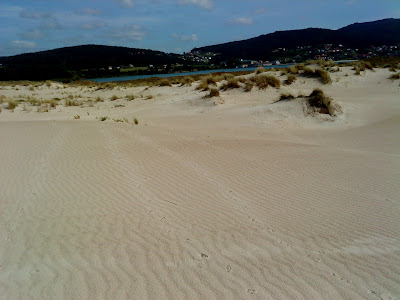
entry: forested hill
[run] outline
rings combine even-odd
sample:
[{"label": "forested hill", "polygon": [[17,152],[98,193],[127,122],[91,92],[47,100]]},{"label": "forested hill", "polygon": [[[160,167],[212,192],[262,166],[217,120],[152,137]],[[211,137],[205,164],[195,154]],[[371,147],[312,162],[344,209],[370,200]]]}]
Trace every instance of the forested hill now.
[{"label": "forested hill", "polygon": [[73,76],[72,73],[87,69],[98,69],[102,68],[106,69],[110,66],[130,65],[141,66],[170,64],[182,61],[180,60],[179,55],[150,50],[122,47],[94,45],[84,45],[80,46],[68,47],[33,53],[29,53],[6,57],[0,57],[0,63],[4,66],[0,70],[0,80],[21,79],[25,79],[36,80],[54,78],[69,78]]},{"label": "forested hill", "polygon": [[219,53],[224,57],[235,58],[268,59],[273,51],[278,48],[294,48],[300,46],[315,46],[323,44],[342,44],[345,46],[356,48],[363,48],[371,46],[388,45],[396,45],[400,43],[400,19],[384,19],[384,20],[362,23],[357,23],[335,30],[316,28],[283,31],[279,31],[272,33],[245,40],[197,48],[193,49],[192,51],[210,52]]}]

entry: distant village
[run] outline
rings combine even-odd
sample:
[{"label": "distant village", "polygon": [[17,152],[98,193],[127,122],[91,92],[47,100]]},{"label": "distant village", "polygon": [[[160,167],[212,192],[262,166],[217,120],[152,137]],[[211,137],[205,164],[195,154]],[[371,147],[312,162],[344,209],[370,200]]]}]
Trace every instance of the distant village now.
[{"label": "distant village", "polygon": [[[330,44],[325,44],[319,47],[311,46],[298,46],[294,49],[280,48],[273,50],[271,55],[274,59],[270,61],[257,60],[246,58],[239,59],[236,66],[241,68],[250,67],[269,66],[274,65],[298,63],[311,59],[316,60],[321,59],[330,60],[349,60],[370,58],[376,56],[381,56],[400,55],[400,47],[395,45],[385,45],[373,47],[361,50],[359,49],[348,48],[340,44],[336,45]],[[199,62],[209,64],[218,61],[218,65],[221,67],[229,67],[229,62],[226,60],[218,60],[219,54],[211,52],[205,52],[195,51],[184,54],[183,59],[199,63]]]},{"label": "distant village", "polygon": [[[376,56],[389,56],[393,55],[400,56],[400,47],[395,45],[383,45],[360,50],[355,48],[349,48],[342,45],[325,44],[319,47],[311,46],[298,46],[292,49],[284,48],[278,48],[272,51],[271,60],[255,60],[250,58],[230,59],[224,57],[220,54],[211,52],[207,52],[193,51],[185,53],[179,56],[183,63],[176,63],[169,65],[165,64],[160,66],[150,64],[141,71],[145,72],[145,70],[155,72],[174,72],[186,70],[236,68],[240,68],[281,65],[299,63],[309,60],[314,60],[323,59],[327,60],[331,59],[336,61],[341,60],[353,60],[369,58]],[[136,67],[131,64],[120,66],[109,66],[107,70],[128,70]],[[177,55],[172,53],[169,55]]]}]

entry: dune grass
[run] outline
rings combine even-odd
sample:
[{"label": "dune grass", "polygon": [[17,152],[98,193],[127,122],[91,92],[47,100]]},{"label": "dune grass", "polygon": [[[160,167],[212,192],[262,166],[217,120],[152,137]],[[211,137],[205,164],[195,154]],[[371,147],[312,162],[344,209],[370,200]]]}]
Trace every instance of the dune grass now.
[{"label": "dune grass", "polygon": [[255,70],[255,74],[258,74],[256,75],[266,72],[266,69],[263,67],[259,67]]},{"label": "dune grass", "polygon": [[397,74],[393,74],[388,78],[392,80],[400,79],[400,73],[395,73]]},{"label": "dune grass", "polygon": [[296,75],[292,74],[289,74],[287,78],[284,82],[285,85],[289,85],[296,81],[297,78]]},{"label": "dune grass", "polygon": [[11,100],[11,99],[7,101],[7,109],[11,110],[15,109],[18,105],[18,102],[14,100]]},{"label": "dune grass", "polygon": [[265,75],[256,75],[251,77],[250,76],[250,81],[252,81],[260,90],[265,89],[270,86],[277,88],[280,88],[281,84],[280,80],[276,77],[271,75],[263,76]]},{"label": "dune grass", "polygon": [[225,83],[220,87],[220,91],[221,90],[225,91],[229,89],[233,89],[240,88],[239,80],[236,78],[229,78],[226,83]]},{"label": "dune grass", "polygon": [[245,92],[249,92],[253,89],[254,85],[254,83],[250,81],[246,81],[245,83],[244,90]]},{"label": "dune grass", "polygon": [[166,79],[162,79],[159,84],[159,86],[166,86],[171,87],[172,85],[170,80]]},{"label": "dune grass", "polygon": [[329,74],[326,70],[319,68],[317,68],[314,70],[309,67],[305,66],[304,68],[303,66],[303,75],[312,78],[317,78],[324,84],[328,84],[333,83]]},{"label": "dune grass", "polygon": [[292,100],[296,98],[296,97],[289,93],[281,93],[278,99],[278,100],[275,101],[276,104],[276,102],[287,101]]},{"label": "dune grass", "polygon": [[219,97],[220,95],[220,93],[217,88],[210,88],[210,92],[208,96],[208,97],[212,98],[213,97]]}]

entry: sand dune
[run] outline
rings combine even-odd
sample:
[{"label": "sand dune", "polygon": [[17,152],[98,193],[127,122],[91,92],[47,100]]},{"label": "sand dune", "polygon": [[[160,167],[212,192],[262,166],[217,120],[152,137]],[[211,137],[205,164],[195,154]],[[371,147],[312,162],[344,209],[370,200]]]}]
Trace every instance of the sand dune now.
[{"label": "sand dune", "polygon": [[[368,71],[361,76],[344,76],[350,69],[343,68],[342,72],[333,74],[333,84],[321,87],[342,106],[344,113],[340,117],[327,119],[304,115],[300,100],[272,104],[282,91],[307,93],[322,85],[313,79],[300,79],[290,86],[247,93],[240,90],[229,90],[220,94],[223,104],[190,87],[159,87],[122,89],[106,92],[68,88],[67,92],[90,97],[134,94],[143,96],[129,102],[123,99],[98,103],[92,107],[58,107],[46,113],[23,111],[21,105],[12,112],[4,108],[0,115],[0,210],[1,218],[0,299],[399,299],[400,295],[400,146],[398,135],[400,121],[399,82],[388,80],[389,72],[385,70]],[[42,99],[52,99],[66,89],[45,86],[35,92]],[[1,94],[11,98],[29,92],[28,87],[10,87],[0,90]],[[128,118],[129,123],[116,123],[112,118]],[[108,115],[111,119],[102,123],[96,117]],[[138,118],[139,125],[131,124],[134,117]],[[144,99],[150,93],[155,99]]]}]

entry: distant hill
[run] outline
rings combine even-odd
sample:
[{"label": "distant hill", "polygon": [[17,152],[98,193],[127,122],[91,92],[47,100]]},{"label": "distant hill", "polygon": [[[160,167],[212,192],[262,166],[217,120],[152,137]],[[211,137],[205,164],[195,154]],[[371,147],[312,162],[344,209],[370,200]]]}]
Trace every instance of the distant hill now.
[{"label": "distant hill", "polygon": [[342,44],[349,47],[363,48],[374,45],[396,45],[400,43],[400,19],[384,19],[384,20],[362,23],[356,23],[337,30],[314,28],[284,31],[279,31],[272,33],[245,40],[225,43],[216,45],[195,48],[191,51],[211,52],[220,53],[223,57],[235,58],[268,59],[274,49],[281,48],[294,48],[298,46],[314,46],[324,44]]},{"label": "distant hill", "polygon": [[55,78],[68,78],[72,77],[74,72],[86,69],[91,69],[108,68],[108,66],[118,66],[131,64],[135,66],[159,65],[175,63],[180,61],[179,56],[175,54],[167,54],[163,52],[150,50],[122,47],[94,45],[83,45],[81,46],[68,47],[32,53],[29,53],[6,57],[0,57],[0,64],[6,67],[0,70],[0,80],[20,79],[37,80]]}]

